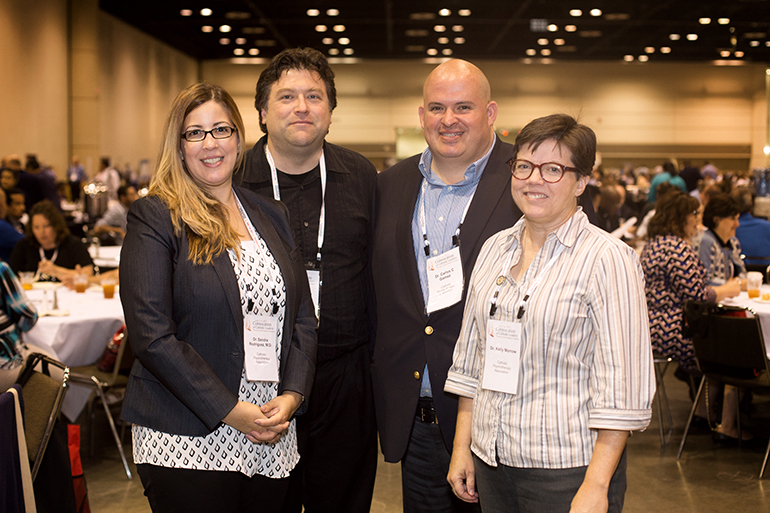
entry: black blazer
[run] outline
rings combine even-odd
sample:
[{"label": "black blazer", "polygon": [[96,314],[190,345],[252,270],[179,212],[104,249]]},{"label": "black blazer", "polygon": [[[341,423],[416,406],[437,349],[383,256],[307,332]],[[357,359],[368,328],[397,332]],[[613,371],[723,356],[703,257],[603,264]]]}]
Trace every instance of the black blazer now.
[{"label": "black blazer", "polygon": [[[129,210],[127,234],[122,248],[120,271],[120,291],[131,348],[137,359],[132,369],[122,411],[123,420],[165,432],[183,435],[202,436],[214,430],[237,403],[239,384],[244,363],[243,340],[243,318],[237,281],[228,255],[223,251],[210,265],[193,265],[187,257],[189,250],[186,231],[176,237],[167,206],[158,198],[148,197],[136,201]],[[286,287],[286,303],[281,352],[279,393],[287,389],[309,397],[315,370],[316,344],[316,321],[300,253],[292,241],[285,205],[236,187],[236,193],[256,230],[261,235],[280,267]],[[303,403],[298,414],[307,407]]]},{"label": "black blazer", "polygon": [[[413,246],[411,222],[423,178],[418,166],[421,155],[416,155],[395,165],[378,176],[373,254],[373,270],[377,311],[377,329],[372,369],[379,436],[386,462],[397,462],[403,457],[408,443],[419,397],[422,374],[427,361],[438,421],[447,449],[451,451],[455,431],[458,397],[443,391],[455,344],[460,331],[467,289],[463,290],[463,299],[454,306],[426,315]],[[497,139],[478,186],[460,233],[460,248],[464,279],[467,284],[482,245],[490,236],[513,225],[522,215],[511,196],[511,170],[507,163],[513,156],[513,146]],[[595,217],[588,194],[580,197],[580,204],[595,224]]]}]

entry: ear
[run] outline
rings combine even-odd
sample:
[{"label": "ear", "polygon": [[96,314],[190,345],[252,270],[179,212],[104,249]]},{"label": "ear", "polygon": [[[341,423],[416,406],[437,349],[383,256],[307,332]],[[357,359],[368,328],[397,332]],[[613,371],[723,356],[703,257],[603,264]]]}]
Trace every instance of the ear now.
[{"label": "ear", "polygon": [[493,125],[496,119],[498,111],[498,107],[495,101],[490,101],[487,105],[486,109],[486,113],[488,117],[488,123],[490,126]]},{"label": "ear", "polygon": [[577,181],[576,187],[577,185],[575,196],[577,197],[581,196],[584,192],[589,181],[590,177],[585,175],[580,175],[580,177]]},{"label": "ear", "polygon": [[267,110],[268,109],[264,108],[260,110],[260,121],[261,123],[266,125]]},{"label": "ear", "polygon": [[424,118],[423,120],[424,112],[424,107],[422,106],[421,105],[418,109],[418,114],[420,122],[421,128],[423,129],[425,128],[424,123]]}]

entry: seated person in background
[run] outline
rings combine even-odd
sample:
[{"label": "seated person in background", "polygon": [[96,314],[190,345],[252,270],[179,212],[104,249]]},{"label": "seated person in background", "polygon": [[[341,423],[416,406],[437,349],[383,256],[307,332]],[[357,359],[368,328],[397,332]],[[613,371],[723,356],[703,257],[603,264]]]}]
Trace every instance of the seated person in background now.
[{"label": "seated person in background", "polygon": [[26,357],[31,351],[21,340],[20,333],[28,331],[35,325],[38,317],[34,305],[27,299],[19,282],[7,264],[0,262],[0,325],[3,329],[0,329],[0,392],[5,392],[16,380]]},{"label": "seated person in background", "polygon": [[0,187],[6,191],[16,188],[18,181],[18,172],[12,169],[3,167],[0,173]]},{"label": "seated person in background", "polygon": [[739,216],[740,212],[737,201],[728,195],[715,195],[710,200],[703,211],[703,224],[707,229],[704,233],[698,249],[699,258],[706,268],[708,281],[714,286],[722,285],[735,278],[745,278],[746,270],[741,257],[741,246],[736,236],[736,230],[739,226]]},{"label": "seated person in background", "polygon": [[0,257],[3,261],[8,262],[12,251],[18,241],[23,238],[23,235],[17,232],[12,225],[5,220],[7,208],[6,195],[4,191],[0,188]]},{"label": "seated person in background", "polygon": [[[717,301],[740,294],[740,285],[736,279],[718,286],[710,285],[706,270],[689,242],[698,231],[702,209],[697,199],[676,189],[659,196],[656,210],[648,225],[649,242],[641,254],[641,264],[645,279],[645,290],[650,327],[650,339],[654,353],[663,357],[671,357],[677,362],[681,370],[690,375],[700,377],[696,364],[691,340],[685,337],[682,330],[684,305],[687,300]],[[723,409],[722,426],[715,431],[725,436],[736,436],[735,404],[731,409]],[[706,402],[700,402],[696,415],[702,418],[706,417]],[[709,383],[709,392],[713,398],[719,391],[719,384]]]},{"label": "seated person in background", "polygon": [[27,231],[25,230],[26,212],[26,204],[24,192],[17,188],[13,188],[11,189],[5,189],[7,209],[5,216],[5,220],[19,233],[23,235]]},{"label": "seated person in background", "polygon": [[730,195],[736,200],[740,212],[739,221],[739,226],[736,230],[736,236],[740,243],[743,253],[746,257],[743,263],[747,265],[770,265],[770,221],[754,217],[752,213],[754,201],[754,195],[750,188],[744,187],[738,187]]},{"label": "seated person in background", "polygon": [[679,176],[676,168],[672,162],[665,162],[662,167],[664,171],[655,176],[650,183],[650,189],[648,195],[648,203],[655,203],[657,199],[657,187],[664,182],[668,182],[682,190],[683,192],[687,192],[687,188],[683,179]]},{"label": "seated person in background", "polygon": [[620,225],[618,213],[622,203],[621,195],[614,184],[605,184],[600,189],[600,198],[599,208],[596,210],[598,226],[607,232],[611,232],[617,229]]},{"label": "seated person in background", "polygon": [[50,201],[42,201],[34,206],[30,212],[30,221],[27,228],[27,236],[18,242],[10,257],[10,264],[14,272],[39,272],[41,281],[60,281],[65,277],[75,272],[75,266],[79,264],[82,268],[81,274],[93,275],[93,262],[86,247],[81,241],[70,234],[62,215]]},{"label": "seated person in background", "polygon": [[116,242],[121,243],[125,234],[127,222],[128,209],[138,197],[136,189],[131,185],[119,187],[117,191],[118,198],[118,202],[113,204],[97,222],[94,228],[95,233],[98,235],[114,232]]}]

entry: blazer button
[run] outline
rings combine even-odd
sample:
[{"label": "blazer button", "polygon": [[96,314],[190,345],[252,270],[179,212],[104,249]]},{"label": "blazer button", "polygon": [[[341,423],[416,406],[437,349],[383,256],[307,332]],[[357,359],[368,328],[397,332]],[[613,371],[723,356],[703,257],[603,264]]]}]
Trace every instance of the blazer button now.
[{"label": "blazer button", "polygon": [[427,335],[431,335],[433,332],[433,327],[431,326],[427,326],[424,331]]},{"label": "blazer button", "polygon": [[416,380],[420,380],[420,376],[421,377],[419,372],[417,371],[415,371],[413,375]]}]

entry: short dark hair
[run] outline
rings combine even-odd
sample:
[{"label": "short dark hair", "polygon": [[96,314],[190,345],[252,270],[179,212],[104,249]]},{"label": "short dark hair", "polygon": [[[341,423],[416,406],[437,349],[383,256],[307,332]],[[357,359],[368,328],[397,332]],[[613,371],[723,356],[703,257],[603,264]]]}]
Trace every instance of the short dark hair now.
[{"label": "short dark hair", "polygon": [[45,217],[54,229],[56,233],[56,243],[60,244],[70,233],[63,216],[59,210],[48,200],[42,200],[34,205],[29,213],[29,221],[26,228],[27,236],[35,246],[40,246],[34,235],[32,227],[33,223],[32,221],[35,215],[41,215]]},{"label": "short dark hair", "polygon": [[5,191],[6,195],[6,201],[7,205],[10,205],[12,201],[12,196],[15,195],[22,195],[26,200],[25,192],[18,188],[13,188]]},{"label": "short dark hair", "polygon": [[554,114],[533,120],[524,127],[517,136],[514,145],[514,158],[518,158],[518,153],[526,146],[530,146],[534,151],[544,142],[548,140],[555,140],[556,144],[569,150],[572,154],[572,162],[580,175],[589,176],[593,170],[596,154],[596,136],[592,129],[579,123],[576,119],[566,114]]},{"label": "short dark hair", "polygon": [[121,185],[117,190],[117,197],[120,198],[125,196],[128,194],[128,190],[129,188],[133,188],[133,185]]},{"label": "short dark hair", "polygon": [[743,186],[733,189],[731,195],[736,201],[741,214],[751,212],[753,207],[754,199],[754,193],[750,188]]},{"label": "short dark hair", "polygon": [[733,198],[726,194],[717,194],[711,198],[704,209],[703,220],[703,225],[712,230],[716,228],[717,223],[716,218],[724,219],[740,214],[740,210],[737,201]]},{"label": "short dark hair", "polygon": [[259,116],[259,125],[262,131],[267,134],[267,128],[261,117],[261,111],[267,108],[270,92],[273,84],[279,80],[284,71],[293,70],[304,70],[318,73],[320,77],[326,86],[330,112],[336,108],[337,103],[334,73],[331,69],[325,56],[317,50],[310,48],[292,48],[284,50],[273,58],[267,68],[263,70],[259,77],[256,87],[255,103],[254,104]]},{"label": "short dark hair", "polygon": [[657,198],[655,212],[648,225],[648,237],[651,239],[657,236],[675,235],[684,239],[686,236],[684,229],[687,220],[687,216],[698,210],[700,203],[696,198],[685,193],[675,187]]}]

